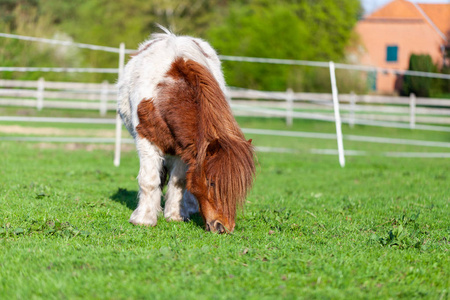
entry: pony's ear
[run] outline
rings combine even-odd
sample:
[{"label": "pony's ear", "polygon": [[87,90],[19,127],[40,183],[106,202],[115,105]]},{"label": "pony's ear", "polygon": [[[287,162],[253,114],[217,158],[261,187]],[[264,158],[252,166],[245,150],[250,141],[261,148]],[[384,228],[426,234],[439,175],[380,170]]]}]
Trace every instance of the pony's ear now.
[{"label": "pony's ear", "polygon": [[206,153],[207,156],[211,156],[218,152],[221,148],[221,147],[220,143],[218,139],[215,139],[209,143],[207,148]]},{"label": "pony's ear", "polygon": [[252,142],[252,139],[250,139],[247,141],[251,146]]}]

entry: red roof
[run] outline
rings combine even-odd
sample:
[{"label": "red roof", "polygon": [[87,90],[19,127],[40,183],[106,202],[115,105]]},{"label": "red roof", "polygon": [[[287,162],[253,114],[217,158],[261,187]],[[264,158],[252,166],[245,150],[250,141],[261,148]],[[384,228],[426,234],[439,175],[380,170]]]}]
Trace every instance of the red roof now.
[{"label": "red roof", "polygon": [[419,6],[432,21],[439,30],[450,40],[450,3],[448,4],[418,4]]},{"label": "red roof", "polygon": [[414,4],[408,1],[404,0],[395,0],[390,2],[378,10],[369,15],[366,19],[423,19],[422,15],[417,9]]},{"label": "red roof", "polygon": [[450,39],[450,4],[415,4],[405,0],[394,0],[382,7],[365,18],[365,20],[372,21],[378,20],[407,21],[424,21],[430,24],[439,34],[447,37],[447,40]]}]

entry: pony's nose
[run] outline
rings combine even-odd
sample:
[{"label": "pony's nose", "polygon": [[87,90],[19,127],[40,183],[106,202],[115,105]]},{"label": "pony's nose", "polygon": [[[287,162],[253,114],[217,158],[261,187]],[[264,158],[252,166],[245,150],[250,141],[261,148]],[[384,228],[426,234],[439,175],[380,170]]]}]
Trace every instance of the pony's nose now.
[{"label": "pony's nose", "polygon": [[210,231],[219,233],[220,234],[225,233],[225,228],[219,221],[215,220],[214,220],[210,222],[207,222],[206,227],[206,231]]}]

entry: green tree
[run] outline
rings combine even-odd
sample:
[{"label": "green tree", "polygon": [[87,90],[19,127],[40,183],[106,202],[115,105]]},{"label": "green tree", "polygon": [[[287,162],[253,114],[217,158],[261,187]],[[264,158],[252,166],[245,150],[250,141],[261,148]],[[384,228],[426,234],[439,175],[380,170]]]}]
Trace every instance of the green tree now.
[{"label": "green tree", "polygon": [[[6,38],[0,38],[0,66],[27,67],[78,67],[83,66],[83,59],[78,49],[74,47],[55,47],[52,45]],[[42,15],[37,1],[0,1],[0,9],[3,13],[1,17],[4,22],[0,22],[0,32],[13,33],[21,35],[27,35],[41,37],[56,38],[66,40],[71,40],[71,37],[61,32],[58,32],[51,20],[47,15]],[[8,72],[3,72],[0,77],[5,78],[34,79],[44,76],[50,80],[60,80],[63,78],[69,80],[77,78],[79,74],[48,73],[42,74],[35,72],[31,73],[21,72],[14,73]]]},{"label": "green tree", "polygon": [[[49,38],[61,38],[79,42],[118,47],[121,42],[125,42],[127,48],[134,48],[156,30],[155,23],[159,23],[179,34],[186,34],[208,38],[222,54],[233,55],[312,60],[339,60],[343,58],[345,48],[349,40],[360,9],[359,0],[283,0],[279,1],[259,0],[218,1],[208,0],[113,0],[0,0],[0,31]],[[0,39],[0,65],[18,66],[116,67],[118,58],[115,53],[48,46],[36,43],[4,39]],[[328,77],[326,69],[319,69],[272,65],[225,62],[224,67],[228,81],[231,85],[274,90],[283,90],[288,86],[312,91],[324,89],[324,78]],[[77,78],[99,81],[106,78],[114,81],[114,75],[96,74],[46,74],[46,78],[54,76],[61,80]],[[15,77],[40,76],[43,74],[8,74]]]},{"label": "green tree", "polygon": [[[111,1],[105,0],[92,0],[88,1],[76,0],[0,0],[0,31],[33,36],[51,38],[60,38],[86,43],[118,47],[121,42],[125,42],[127,48],[135,48],[153,32],[157,29],[154,23],[159,23],[172,29],[177,33],[181,34],[202,35],[208,27],[217,19],[215,15],[222,5],[226,5],[226,1],[198,0],[162,0],[158,1],[122,0]],[[64,66],[117,67],[118,54],[99,51],[83,50],[75,51],[66,47],[47,46],[42,44],[0,38],[0,64],[4,66]],[[46,78],[56,77],[61,78],[83,77],[83,80],[93,80],[98,81],[106,78],[115,81],[114,75],[98,74],[45,74]],[[38,73],[30,74],[25,73],[17,74],[5,73],[1,77],[28,78],[43,75]]]},{"label": "green tree", "polygon": [[[265,0],[235,2],[231,5],[222,24],[208,31],[208,38],[221,53],[229,55],[249,56],[307,60],[339,60],[343,58],[345,48],[350,39],[353,27],[357,20],[361,8],[358,0],[346,0],[334,1],[330,0],[304,1],[287,0],[274,2]],[[238,63],[225,63],[224,66],[229,84],[239,86],[261,89],[282,90],[289,86],[298,89],[310,88],[319,89],[323,86],[322,79],[325,70],[308,69],[295,67],[260,64]]]}]

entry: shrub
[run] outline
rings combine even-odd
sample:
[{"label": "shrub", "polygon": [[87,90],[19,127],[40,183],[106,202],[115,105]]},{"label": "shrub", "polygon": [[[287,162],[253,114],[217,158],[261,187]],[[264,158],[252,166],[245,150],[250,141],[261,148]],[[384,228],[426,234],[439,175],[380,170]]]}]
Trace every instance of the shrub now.
[{"label": "shrub", "polygon": [[[405,75],[402,89],[401,94],[407,96],[412,93],[420,97],[429,97],[432,86],[433,80],[432,78],[415,76]],[[411,54],[409,62],[409,71],[434,72],[436,72],[437,68],[433,63],[430,55],[421,55]]]}]

